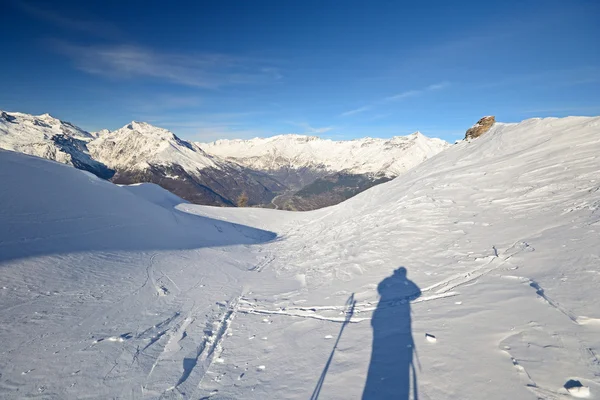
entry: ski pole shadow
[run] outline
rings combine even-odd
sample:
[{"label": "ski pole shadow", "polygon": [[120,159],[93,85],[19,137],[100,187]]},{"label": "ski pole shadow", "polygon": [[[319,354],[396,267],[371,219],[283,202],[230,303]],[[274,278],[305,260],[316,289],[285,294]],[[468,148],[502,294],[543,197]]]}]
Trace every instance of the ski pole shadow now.
[{"label": "ski pole shadow", "polygon": [[372,353],[362,400],[385,399],[418,400],[418,392],[416,370],[413,362],[416,357],[416,349],[412,334],[412,326],[410,302],[421,295],[421,290],[416,284],[408,279],[406,268],[400,267],[391,275],[379,283],[378,288],[380,299],[377,307],[373,314],[371,322],[373,333]]},{"label": "ski pole shadow", "polygon": [[352,293],[346,302],[345,309],[345,319],[341,326],[340,331],[337,338],[331,353],[328,359],[317,384],[310,398],[312,400],[317,400],[319,396],[329,368],[345,327],[347,326],[350,321],[353,314],[356,302],[354,299],[354,293]]}]

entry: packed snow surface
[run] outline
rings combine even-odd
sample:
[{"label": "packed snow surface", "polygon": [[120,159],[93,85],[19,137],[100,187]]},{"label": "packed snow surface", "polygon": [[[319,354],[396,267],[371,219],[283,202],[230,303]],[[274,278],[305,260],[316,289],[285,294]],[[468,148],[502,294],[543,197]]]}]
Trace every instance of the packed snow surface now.
[{"label": "packed snow surface", "polygon": [[262,170],[275,170],[288,167],[295,168],[311,167],[337,172],[341,171],[357,174],[379,174],[389,176],[397,176],[448,147],[448,143],[440,139],[426,137],[418,132],[405,136],[399,136],[388,139],[365,138],[348,141],[334,141],[311,136],[289,134],[276,136],[269,138],[257,138],[249,140],[220,140],[209,143],[197,143],[208,153],[237,162],[247,167]]},{"label": "packed snow surface", "polygon": [[488,133],[470,142],[460,142],[392,181],[372,188],[337,206],[301,213],[262,209],[224,209],[176,203],[172,197],[151,186],[136,189],[116,186],[64,165],[0,150],[0,372],[0,398],[20,398],[351,399],[355,398],[434,399],[562,399],[572,397],[599,398],[600,383],[600,118],[529,119],[519,124],[495,124]]}]

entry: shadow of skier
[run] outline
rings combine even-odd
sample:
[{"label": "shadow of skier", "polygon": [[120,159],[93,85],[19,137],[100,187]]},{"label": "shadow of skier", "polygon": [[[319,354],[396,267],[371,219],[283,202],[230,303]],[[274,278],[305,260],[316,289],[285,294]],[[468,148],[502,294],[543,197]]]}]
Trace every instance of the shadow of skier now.
[{"label": "shadow of skier", "polygon": [[[413,354],[416,350],[412,335],[410,302],[421,295],[421,290],[416,284],[408,279],[406,268],[400,267],[394,271],[393,275],[386,278],[378,285],[380,300],[372,318],[373,337],[372,352],[367,378],[363,394],[362,400],[384,399],[409,400],[411,385],[413,390],[413,399],[418,400],[417,380],[415,368],[413,362]],[[411,383],[411,370],[412,372],[412,386]]]}]

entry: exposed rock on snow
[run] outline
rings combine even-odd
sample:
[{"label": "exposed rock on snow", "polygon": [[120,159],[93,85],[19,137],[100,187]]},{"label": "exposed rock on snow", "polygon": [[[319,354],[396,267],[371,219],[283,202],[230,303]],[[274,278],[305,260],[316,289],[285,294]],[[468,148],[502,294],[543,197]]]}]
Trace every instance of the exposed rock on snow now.
[{"label": "exposed rock on snow", "polygon": [[495,116],[486,116],[481,118],[478,122],[466,131],[465,139],[467,140],[476,138],[480,136],[489,131],[495,122]]}]

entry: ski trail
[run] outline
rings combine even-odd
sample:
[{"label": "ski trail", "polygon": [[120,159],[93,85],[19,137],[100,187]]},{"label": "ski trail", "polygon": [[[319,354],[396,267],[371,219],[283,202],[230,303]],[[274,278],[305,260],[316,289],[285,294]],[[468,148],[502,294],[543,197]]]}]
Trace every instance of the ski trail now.
[{"label": "ski trail", "polygon": [[181,292],[181,290],[178,286],[167,274],[162,271],[160,271],[162,275],[170,281],[179,292]]},{"label": "ski trail", "polygon": [[553,300],[546,295],[543,288],[535,281],[530,279],[529,282],[529,286],[536,290],[536,294],[541,298],[549,305],[566,316],[574,323],[578,325],[580,324],[577,317]]},{"label": "ski trail", "polygon": [[[216,328],[210,336],[206,340],[206,351],[203,351],[201,355],[198,359],[203,365],[203,369],[206,373],[214,360],[223,350],[222,346],[226,332],[227,332],[235,316],[236,311],[238,310],[240,296],[231,302],[227,310],[217,324]],[[201,385],[204,374],[200,380]]]},{"label": "ski trail", "polygon": [[583,325],[595,322],[594,318],[589,318],[581,316],[577,316],[554,300],[548,296],[545,292],[544,288],[537,282],[529,278],[521,276],[503,275],[502,278],[514,279],[518,280],[522,283],[527,285],[535,290],[536,294],[547,304],[561,313],[570,319],[574,323],[578,325]]},{"label": "ski trail", "polygon": [[522,248],[502,258],[497,265],[493,265],[500,257],[496,247],[492,246],[493,255],[487,256],[487,258],[490,258],[488,262],[481,266],[466,272],[456,274],[441,281],[427,287],[422,290],[423,293],[437,289],[435,293],[439,294],[444,293],[474,281],[494,270],[502,266],[514,256],[526,250],[532,251],[531,247],[527,242],[519,240],[515,242],[503,252],[505,253],[515,248],[518,244],[522,244]]},{"label": "ski trail", "polygon": [[154,253],[152,254],[151,254],[150,258],[146,267],[146,278],[143,284],[139,287],[130,293],[131,296],[134,296],[138,294],[143,288],[147,286],[148,282],[152,281],[151,280],[151,271],[153,270],[156,257],[158,256],[158,253]]},{"label": "ski trail", "polygon": [[[182,362],[182,371],[176,383],[164,390],[162,394],[165,395],[169,392],[174,392],[183,397],[188,398],[194,398],[194,393],[202,388],[202,383],[212,364],[222,353],[224,340],[237,311],[240,297],[237,297],[229,303],[221,315],[215,320],[207,322],[204,329],[204,334],[199,344],[179,362]],[[166,347],[172,350],[178,342],[182,340],[185,334],[185,329],[177,341],[169,342]],[[196,318],[194,317],[186,326],[190,326]]]},{"label": "ski trail", "polygon": [[[271,310],[263,308],[258,308],[257,304],[250,301],[244,298],[240,298],[239,303],[242,304],[238,309],[239,312],[247,314],[268,315],[278,315],[301,318],[305,318],[329,321],[330,322],[342,323],[347,321],[344,312],[345,306],[316,306],[288,307]],[[382,309],[395,307],[399,304],[403,304],[409,301],[407,298],[400,298],[390,301],[380,302],[375,305],[370,302],[355,303],[354,314],[371,312],[378,308]],[[456,296],[460,294],[457,292],[449,292],[428,296],[420,297],[410,302],[417,303],[431,301]],[[356,323],[371,319],[371,317],[361,317],[355,315],[347,322]],[[328,311],[335,312],[341,316],[328,316],[320,314],[318,311]]]}]

